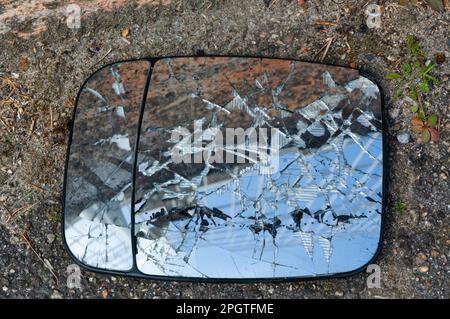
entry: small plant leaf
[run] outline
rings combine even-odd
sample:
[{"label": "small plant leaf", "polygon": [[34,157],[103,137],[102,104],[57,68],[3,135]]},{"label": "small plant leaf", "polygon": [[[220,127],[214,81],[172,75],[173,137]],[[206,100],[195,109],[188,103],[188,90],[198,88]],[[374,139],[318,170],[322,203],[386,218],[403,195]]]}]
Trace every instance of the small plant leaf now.
[{"label": "small plant leaf", "polygon": [[418,106],[419,105],[415,104],[411,107],[411,111],[414,113],[417,113],[418,111]]},{"label": "small plant leaf", "polygon": [[428,128],[429,134],[430,132],[430,137],[431,141],[436,142],[439,140],[439,133],[436,129],[432,128]]},{"label": "small plant leaf", "polygon": [[442,0],[425,0],[434,10],[439,11],[444,11],[444,7],[443,2]]},{"label": "small plant leaf", "polygon": [[438,118],[436,114],[431,114],[433,115],[428,116],[427,121],[428,125],[431,126],[435,126],[437,124]]},{"label": "small plant leaf", "polygon": [[419,100],[418,99],[418,95],[415,89],[410,89],[408,93],[408,96],[415,101]]},{"label": "small plant leaf", "polygon": [[419,89],[424,93],[429,93],[430,89],[428,84],[427,81],[421,81],[423,82],[419,83]]},{"label": "small plant leaf", "polygon": [[439,81],[437,78],[428,74],[425,74],[424,77],[429,80],[433,81],[434,83],[438,83]]},{"label": "small plant leaf", "polygon": [[419,112],[417,114],[418,118],[422,121],[423,124],[421,125],[425,126],[426,121],[426,117],[424,113],[419,110]]},{"label": "small plant leaf", "polygon": [[421,69],[421,74],[423,74],[424,75],[429,73],[436,65],[431,63],[432,64],[430,64],[425,68],[422,70]]},{"label": "small plant leaf", "polygon": [[406,63],[402,65],[402,69],[405,75],[409,76],[411,74],[412,68],[410,64]]},{"label": "small plant leaf", "polygon": [[408,35],[406,39],[406,44],[408,49],[413,56],[418,57],[423,56],[422,51],[420,46],[417,42],[414,36],[410,35]]},{"label": "small plant leaf", "polygon": [[395,72],[391,72],[393,73],[389,73],[386,77],[386,79],[397,79],[401,78],[401,75]]},{"label": "small plant leaf", "polygon": [[401,202],[396,202],[395,207],[394,207],[396,212],[400,215],[403,215],[406,209],[407,208],[405,203]]},{"label": "small plant leaf", "polygon": [[401,88],[397,88],[394,92],[394,97],[393,95],[394,100],[395,100],[402,95],[402,90]]},{"label": "small plant leaf", "polygon": [[419,135],[420,134],[421,134],[424,128],[423,126],[412,126],[412,132],[414,132],[414,133]]},{"label": "small plant leaf", "polygon": [[428,129],[424,129],[422,132],[421,138],[424,143],[428,143],[430,141],[431,135],[429,130]]},{"label": "small plant leaf", "polygon": [[412,125],[415,126],[423,127],[424,125],[423,121],[417,116],[413,116],[411,120]]}]

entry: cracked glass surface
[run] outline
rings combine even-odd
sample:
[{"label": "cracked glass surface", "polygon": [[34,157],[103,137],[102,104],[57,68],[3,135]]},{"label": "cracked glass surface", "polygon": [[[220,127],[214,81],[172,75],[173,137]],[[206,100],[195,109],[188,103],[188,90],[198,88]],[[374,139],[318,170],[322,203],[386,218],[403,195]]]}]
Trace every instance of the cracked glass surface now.
[{"label": "cracked glass surface", "polygon": [[[154,276],[220,279],[297,278],[331,275],[353,271],[366,265],[376,253],[381,235],[383,168],[381,102],[380,92],[376,84],[352,69],[290,60],[228,57],[194,57],[145,60],[113,64],[98,71],[83,85],[77,104],[65,182],[64,236],[71,254],[83,264],[99,269]],[[153,67],[146,98],[144,92],[151,63]],[[174,150],[181,151],[183,161],[175,161]],[[145,104],[139,133],[140,108],[143,99]],[[228,129],[238,135],[228,140]]]},{"label": "cracked glass surface", "polygon": [[[156,62],[150,82],[140,136],[135,194],[135,232],[137,248],[136,263],[139,272],[149,275],[201,278],[277,278],[320,276],[352,271],[365,265],[375,254],[380,238],[382,203],[382,145],[380,92],[375,84],[352,69],[285,60],[246,58],[207,58],[160,59]],[[219,131],[224,135],[227,128],[265,128],[271,131],[265,138],[268,157],[254,161],[250,154],[253,149],[246,138],[217,146],[214,141]],[[204,163],[174,162],[171,151],[180,140],[172,138],[176,130],[189,132],[182,154],[191,158],[203,153]],[[235,163],[208,161],[219,153],[235,156]],[[279,151],[272,153],[275,136],[278,136]],[[274,159],[278,164],[272,168]]]},{"label": "cracked glass surface", "polygon": [[64,221],[66,243],[73,256],[83,264],[103,269],[127,271],[131,269],[133,264],[131,226],[131,205],[133,156],[139,116],[147,74],[151,64],[147,61],[136,61],[112,65],[98,71],[89,79],[80,92],[75,116],[67,170]]}]

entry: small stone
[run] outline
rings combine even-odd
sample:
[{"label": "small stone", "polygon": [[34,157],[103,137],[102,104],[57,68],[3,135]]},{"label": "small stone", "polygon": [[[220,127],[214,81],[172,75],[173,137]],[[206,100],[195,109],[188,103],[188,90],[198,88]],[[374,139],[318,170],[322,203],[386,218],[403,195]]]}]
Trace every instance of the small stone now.
[{"label": "small stone", "polygon": [[400,112],[398,108],[391,108],[393,109],[389,109],[389,116],[393,119],[395,120],[399,115]]},{"label": "small stone", "polygon": [[8,287],[4,286],[3,285],[2,289],[5,293],[6,292],[8,291]]},{"label": "small stone", "polygon": [[269,294],[273,294],[274,293],[274,289],[273,288],[269,288],[268,290]]},{"label": "small stone", "polygon": [[419,265],[423,264],[427,259],[426,255],[424,253],[420,252],[416,255],[416,264]]},{"label": "small stone", "polygon": [[344,293],[340,291],[336,291],[338,292],[335,292],[335,296],[339,297],[343,297],[344,295]]},{"label": "small stone", "polygon": [[101,295],[103,299],[107,299],[109,297],[109,293],[108,289],[104,289],[101,293]]},{"label": "small stone", "polygon": [[374,55],[370,53],[366,54],[364,57],[368,62],[372,62],[375,58],[375,55]]},{"label": "small stone", "polygon": [[10,29],[5,23],[1,22],[0,23],[0,34],[3,34],[9,31]]},{"label": "small stone", "polygon": [[56,290],[55,289],[50,297],[52,299],[61,299],[63,298],[60,292]]},{"label": "small stone", "polygon": [[409,142],[410,138],[410,134],[406,132],[402,133],[401,133],[397,135],[397,139],[399,142],[399,143],[403,144],[407,144]]},{"label": "small stone", "polygon": [[53,234],[48,234],[47,236],[47,240],[49,244],[53,243],[55,239],[55,235]]},{"label": "small stone", "polygon": [[432,250],[430,254],[431,257],[436,258],[440,255],[439,254],[438,251],[434,250]]},{"label": "small stone", "polygon": [[14,274],[15,272],[15,270],[14,269],[10,269],[9,273],[10,271],[10,274]]},{"label": "small stone", "polygon": [[414,224],[416,224],[418,221],[418,215],[415,210],[410,210],[408,213],[409,220]]},{"label": "small stone", "polygon": [[29,66],[29,61],[27,57],[21,57],[19,60],[19,69],[24,72],[28,70]]},{"label": "small stone", "polygon": [[419,272],[422,273],[427,273],[429,271],[429,267],[427,266],[423,266],[419,267]]},{"label": "small stone", "polygon": [[126,38],[128,37],[130,32],[129,28],[125,28],[127,29],[123,29],[121,32],[121,36],[125,38]]},{"label": "small stone", "polygon": [[446,58],[444,53],[442,52],[440,52],[436,54],[435,59],[437,64],[443,64],[445,62]]},{"label": "small stone", "polygon": [[275,41],[279,39],[279,35],[277,34],[272,34],[270,37],[271,40]]}]

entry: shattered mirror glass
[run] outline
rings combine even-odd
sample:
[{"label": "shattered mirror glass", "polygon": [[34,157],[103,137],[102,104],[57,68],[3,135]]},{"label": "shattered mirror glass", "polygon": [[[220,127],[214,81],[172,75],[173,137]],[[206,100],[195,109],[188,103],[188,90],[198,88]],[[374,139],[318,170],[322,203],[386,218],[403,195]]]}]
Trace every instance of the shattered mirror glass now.
[{"label": "shattered mirror glass", "polygon": [[78,97],[74,120],[68,161],[66,170],[64,219],[65,239],[68,249],[76,259],[85,265],[103,269],[126,271],[132,269],[133,265],[131,226],[131,202],[134,149],[138,126],[139,112],[150,64],[147,60],[111,65],[96,72],[84,85]]},{"label": "shattered mirror glass", "polygon": [[166,279],[280,279],[318,277],[348,274],[361,269],[373,260],[378,250],[381,234],[383,203],[383,143],[381,94],[377,85],[355,69],[280,59],[231,57],[181,57],[143,60],[116,64],[101,69],[85,83],[78,98],[66,172],[64,224],[67,247],[76,260],[90,269]]}]

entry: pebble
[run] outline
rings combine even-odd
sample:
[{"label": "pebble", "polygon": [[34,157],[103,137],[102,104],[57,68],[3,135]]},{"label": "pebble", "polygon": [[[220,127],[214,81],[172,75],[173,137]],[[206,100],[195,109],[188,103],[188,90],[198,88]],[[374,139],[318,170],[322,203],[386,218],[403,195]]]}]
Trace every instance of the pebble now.
[{"label": "pebble", "polygon": [[389,109],[389,116],[393,119],[395,120],[399,115],[400,112],[398,108],[391,108],[393,109]]},{"label": "pebble", "polygon": [[335,294],[335,296],[342,297],[344,296],[344,293],[343,292],[337,291]]},{"label": "pebble", "polygon": [[50,297],[52,299],[61,299],[63,298],[60,292],[56,290],[55,289]]},{"label": "pebble", "polygon": [[48,244],[49,242],[50,244],[53,243],[54,239],[55,241],[55,235],[53,234],[48,234],[47,237]]},{"label": "pebble", "polygon": [[419,272],[422,273],[427,273],[429,271],[429,267],[427,266],[423,266],[419,267]]},{"label": "pebble", "polygon": [[397,135],[397,139],[399,142],[399,143],[403,144],[407,144],[409,142],[410,138],[410,134],[406,132],[402,133],[401,133]]},{"label": "pebble", "polygon": [[442,64],[444,63],[446,58],[444,53],[442,52],[440,52],[436,54],[435,59],[437,64]]},{"label": "pebble", "polygon": [[415,224],[418,222],[418,215],[415,210],[410,210],[408,215],[411,222]]},{"label": "pebble", "polygon": [[375,55],[374,55],[370,53],[367,54],[363,57],[369,62],[371,62],[376,58]]},{"label": "pebble", "polygon": [[427,260],[427,259],[426,255],[422,252],[419,252],[416,256],[416,264],[420,265],[421,264]]},{"label": "pebble", "polygon": [[109,293],[108,289],[104,288],[106,289],[102,290],[101,295],[103,299],[107,299],[109,297]]},{"label": "pebble", "polygon": [[4,286],[3,285],[2,289],[5,293],[6,292],[8,291],[8,287]]}]

